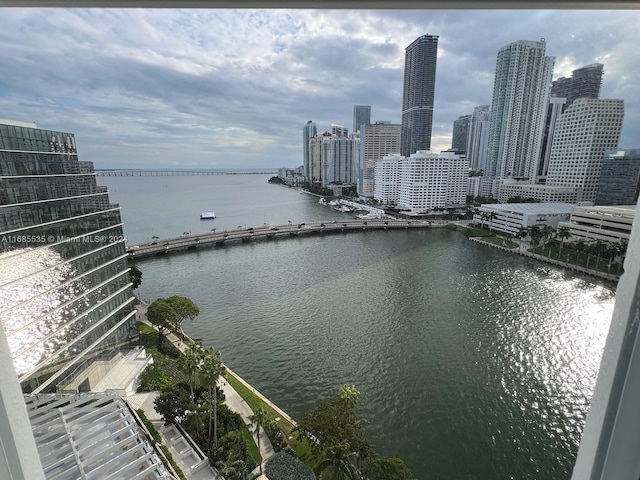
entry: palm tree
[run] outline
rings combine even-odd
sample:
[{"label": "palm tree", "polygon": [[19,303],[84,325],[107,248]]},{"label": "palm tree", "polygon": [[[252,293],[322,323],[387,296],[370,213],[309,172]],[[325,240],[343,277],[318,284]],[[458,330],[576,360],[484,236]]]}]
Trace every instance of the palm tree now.
[{"label": "palm tree", "polygon": [[347,409],[351,410],[357,406],[358,402],[359,393],[356,389],[355,385],[343,385],[339,390],[338,394],[340,399],[343,403]]},{"label": "palm tree", "polygon": [[194,400],[195,389],[197,386],[198,371],[204,359],[204,353],[198,345],[191,343],[184,352],[184,356],[182,358],[183,365],[189,376],[189,382],[191,394],[191,400]]},{"label": "palm tree", "polygon": [[488,219],[490,223],[489,226],[489,230],[492,231],[493,221],[499,216],[493,211],[492,211],[488,213],[487,218]]},{"label": "palm tree", "polygon": [[626,253],[628,245],[628,240],[623,238],[617,242],[618,244],[618,254],[619,256],[618,267],[617,271],[620,272],[620,267],[623,266],[624,260],[626,256]]},{"label": "palm tree", "polygon": [[533,225],[528,229],[529,231],[529,235],[531,238],[531,242],[534,247],[538,245],[539,241],[542,236],[542,232],[539,226],[535,225]]},{"label": "palm tree", "polygon": [[545,224],[542,228],[541,231],[542,235],[545,239],[545,244],[548,248],[547,252],[547,256],[550,256],[550,242],[554,235],[554,228],[549,225]]},{"label": "palm tree", "polygon": [[[265,427],[268,423],[269,419],[269,413],[264,409],[259,407],[255,410],[253,415],[249,417],[249,419],[254,427],[254,431],[256,434],[258,450],[260,451],[260,429]],[[262,462],[260,462],[260,473],[262,473]]]},{"label": "palm tree", "polygon": [[558,258],[562,257],[561,256],[562,250],[563,249],[565,240],[571,237],[570,229],[568,227],[564,226],[560,226],[556,232],[555,237],[561,241],[559,249]]},{"label": "palm tree", "polygon": [[363,478],[360,472],[354,463],[357,459],[357,453],[352,451],[347,441],[344,441],[329,447],[324,450],[324,458],[318,464],[316,468],[316,475],[330,468],[333,475],[331,478],[334,480],[360,480]]},{"label": "palm tree", "polygon": [[208,438],[210,443],[212,436],[212,421],[213,423],[213,443],[217,445],[217,384],[220,377],[224,375],[225,369],[224,365],[222,364],[220,352],[216,351],[212,348],[210,348],[203,361],[199,371],[199,376],[201,384],[208,390],[209,410],[209,431]]}]

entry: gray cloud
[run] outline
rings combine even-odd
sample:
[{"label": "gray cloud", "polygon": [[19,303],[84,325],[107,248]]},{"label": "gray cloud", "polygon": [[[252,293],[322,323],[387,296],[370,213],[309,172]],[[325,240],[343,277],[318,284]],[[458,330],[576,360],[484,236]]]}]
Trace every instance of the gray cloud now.
[{"label": "gray cloud", "polygon": [[426,33],[440,35],[434,113],[433,150],[449,148],[453,120],[490,101],[497,49],[518,39],[547,39],[547,54],[557,57],[554,78],[570,74],[572,69],[597,61],[606,65],[601,97],[625,99],[626,113],[620,146],[638,148],[640,107],[633,75],[640,70],[637,29],[631,28],[640,18],[637,11],[439,11],[211,10],[23,9],[0,9],[3,25],[0,36],[0,117],[37,122],[40,127],[75,132],[82,160],[93,160],[98,167],[188,166],[213,167],[259,167],[296,166],[302,162],[301,131],[307,120],[314,120],[322,131],[335,122],[351,128],[353,104],[371,104],[373,120],[400,121],[404,48],[419,35]]}]

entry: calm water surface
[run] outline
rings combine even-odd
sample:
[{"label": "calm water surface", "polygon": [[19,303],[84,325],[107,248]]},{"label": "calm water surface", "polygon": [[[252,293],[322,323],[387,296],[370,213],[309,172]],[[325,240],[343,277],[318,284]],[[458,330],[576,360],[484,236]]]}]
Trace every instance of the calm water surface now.
[{"label": "calm water surface", "polygon": [[[164,257],[139,263],[145,277],[140,292],[147,300],[175,294],[189,296],[200,306],[201,315],[184,328],[191,335],[222,351],[224,361],[294,417],[298,418],[345,383],[354,383],[359,390],[370,437],[381,455],[402,457],[419,479],[565,479],[570,477],[614,303],[612,286],[586,277],[574,278],[553,267],[473,243],[454,231],[436,230],[374,232],[262,242]],[[202,210],[215,210],[219,217],[205,228],[226,228],[326,218],[344,218],[340,213],[319,205],[315,199],[292,190],[267,184],[265,175],[238,176],[99,179],[110,187],[112,201],[121,203],[126,234],[137,243],[153,235],[168,236],[203,227],[197,217]]]}]

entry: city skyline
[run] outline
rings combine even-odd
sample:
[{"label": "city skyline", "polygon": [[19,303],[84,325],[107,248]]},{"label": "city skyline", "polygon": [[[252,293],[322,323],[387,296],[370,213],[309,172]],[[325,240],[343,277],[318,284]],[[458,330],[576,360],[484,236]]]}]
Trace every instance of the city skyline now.
[{"label": "city skyline", "polygon": [[596,62],[605,65],[601,97],[625,100],[625,116],[619,148],[635,148],[640,134],[640,104],[632,76],[640,67],[640,55],[635,48],[639,34],[626,26],[640,15],[640,11],[414,10],[312,10],[42,9],[4,8],[0,10],[5,26],[0,36],[1,54],[7,68],[0,72],[0,117],[37,124],[41,128],[74,132],[83,139],[79,154],[100,168],[177,167],[220,168],[272,168],[303,165],[300,130],[311,119],[322,133],[334,123],[351,127],[353,105],[371,105],[372,121],[401,122],[404,49],[417,37],[427,34],[439,36],[432,138],[433,152],[450,148],[453,120],[473,112],[474,107],[491,103],[496,54],[505,45],[520,40],[546,40],[547,55],[556,57],[553,80],[570,76],[573,70]]}]

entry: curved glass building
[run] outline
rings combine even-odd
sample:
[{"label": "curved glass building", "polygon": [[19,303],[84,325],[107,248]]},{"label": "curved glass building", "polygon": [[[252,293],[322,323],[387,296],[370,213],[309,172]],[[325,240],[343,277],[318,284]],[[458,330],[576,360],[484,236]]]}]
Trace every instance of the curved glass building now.
[{"label": "curved glass building", "polygon": [[34,124],[0,120],[0,321],[5,332],[16,372],[24,392],[88,391],[104,374],[98,366],[108,364],[108,359],[136,333],[134,301],[130,285],[119,205],[110,204],[106,188],[97,186],[92,162],[79,162],[74,134],[41,129]]}]

